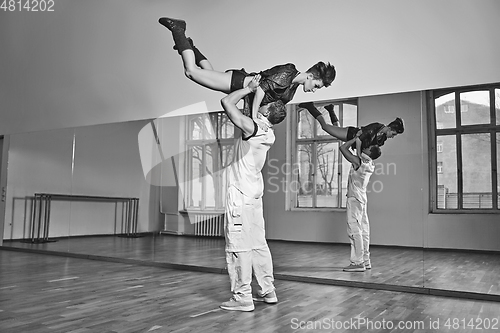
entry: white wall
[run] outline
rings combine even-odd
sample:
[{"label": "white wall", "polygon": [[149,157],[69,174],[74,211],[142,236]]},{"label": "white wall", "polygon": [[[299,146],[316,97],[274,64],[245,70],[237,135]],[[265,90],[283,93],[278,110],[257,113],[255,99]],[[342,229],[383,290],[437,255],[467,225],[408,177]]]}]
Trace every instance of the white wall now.
[{"label": "white wall", "polygon": [[[8,168],[7,191],[4,233],[4,239],[26,238],[30,236],[32,201],[33,194],[37,192],[71,193],[73,129],[63,129],[46,132],[40,132],[11,135],[8,156]],[[50,237],[65,235],[69,232],[69,223],[71,216],[68,202],[55,202],[53,205]]]},{"label": "white wall", "polygon": [[[218,110],[220,94],[197,86],[184,77],[179,56],[172,50],[171,34],[157,23],[158,17],[167,15],[186,19],[188,23],[187,33],[219,70],[244,67],[251,71],[263,70],[279,63],[294,62],[302,72],[319,60],[330,61],[337,67],[338,77],[332,87],[316,93],[316,100],[362,96],[500,81],[500,71],[496,70],[500,56],[500,3],[496,0],[473,1],[469,0],[388,0],[370,1],[318,0],[313,3],[296,0],[251,1],[218,0],[210,1],[188,0],[67,0],[55,2],[54,13],[0,12],[0,78],[0,134],[4,134],[151,118],[155,118],[178,108],[206,100],[210,110]],[[293,101],[297,102],[312,98],[299,91]],[[274,27],[273,36],[269,37],[269,27]]]},{"label": "white wall", "polygon": [[[423,209],[422,190],[420,185],[422,177],[420,170],[422,166],[420,106],[420,94],[419,92],[360,98],[358,102],[359,125],[363,125],[373,122],[388,123],[398,116],[405,119],[406,129],[404,134],[387,141],[383,148],[381,157],[376,160],[377,169],[371,180],[368,208],[368,212],[372,227],[372,244],[412,246],[423,246]],[[264,205],[271,205],[278,208],[266,210],[267,236],[272,239],[280,239],[325,242],[347,242],[345,211],[327,212],[306,212],[284,211],[285,195],[284,190],[276,193],[265,193]],[[269,158],[286,161],[286,126],[276,126],[277,138],[275,145],[271,148]],[[275,205],[281,201],[283,205]]]}]

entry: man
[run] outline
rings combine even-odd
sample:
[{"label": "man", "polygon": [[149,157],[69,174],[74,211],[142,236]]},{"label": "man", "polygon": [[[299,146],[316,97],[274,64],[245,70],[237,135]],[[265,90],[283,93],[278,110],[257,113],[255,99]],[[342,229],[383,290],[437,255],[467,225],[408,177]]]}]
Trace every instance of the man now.
[{"label": "man", "polygon": [[369,248],[370,232],[369,220],[367,213],[367,186],[375,168],[373,161],[381,155],[381,149],[377,146],[373,146],[363,149],[360,157],[353,153],[349,148],[356,142],[357,136],[340,145],[340,150],[343,155],[351,164],[348,178],[347,201],[347,230],[351,245],[350,265],[342,269],[347,272],[362,272],[367,269],[371,269],[371,264]]},{"label": "man", "polygon": [[260,74],[252,79],[248,86],[233,92],[222,99],[221,103],[230,120],[241,130],[241,136],[235,139],[233,161],[228,170],[228,186],[225,217],[226,261],[233,295],[230,300],[219,305],[222,309],[237,311],[254,311],[254,306],[251,287],[252,271],[260,288],[254,300],[269,303],[277,303],[277,299],[274,284],[273,267],[271,254],[265,238],[265,224],[263,215],[262,200],[264,185],[261,171],[265,163],[268,151],[275,141],[273,126],[283,120],[286,114],[284,105],[279,103],[280,108],[276,108],[273,102],[260,108],[256,119],[243,115],[236,105],[242,98],[256,90],[259,84]]}]

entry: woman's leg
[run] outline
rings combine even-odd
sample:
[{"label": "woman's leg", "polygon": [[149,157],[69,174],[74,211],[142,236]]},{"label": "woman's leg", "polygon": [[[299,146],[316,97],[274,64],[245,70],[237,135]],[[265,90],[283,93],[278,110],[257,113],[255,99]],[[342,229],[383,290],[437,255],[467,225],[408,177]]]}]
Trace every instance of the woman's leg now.
[{"label": "woman's leg", "polygon": [[[213,70],[213,67],[206,57],[204,56],[194,44],[193,39],[189,37],[187,38],[191,46],[195,56],[195,62],[197,66],[203,69],[212,70]],[[177,51],[177,46],[174,45],[173,49]],[[179,55],[181,55],[181,52],[179,52]]]},{"label": "woman's leg", "polygon": [[[326,122],[321,113],[314,105],[312,102],[307,102],[298,104],[299,107],[307,109],[313,117],[317,119],[320,124],[322,129],[329,134],[334,137],[338,139],[343,141],[347,141],[348,127],[338,127],[338,118],[334,125],[331,125]],[[334,118],[332,118],[331,112],[327,109],[328,110],[333,123]],[[325,107],[325,108],[330,107],[330,105]],[[333,107],[332,110],[333,112]]]},{"label": "woman's leg", "polygon": [[163,17],[165,18],[160,18],[159,22],[171,31],[177,49],[181,56],[183,63],[185,75],[191,80],[207,88],[226,93],[230,93],[230,88],[232,73],[230,72],[222,72],[214,71],[210,63],[206,59],[198,61],[202,68],[197,66],[195,52],[193,51],[193,47],[185,35],[185,21],[173,19]]},{"label": "woman's leg", "polygon": [[330,105],[326,105],[325,108],[328,112],[330,116],[331,121],[333,126],[339,126],[339,119],[338,119],[334,110],[334,105],[332,104],[328,104]]},{"label": "woman's leg", "polygon": [[187,78],[207,88],[224,93],[229,93],[231,84],[232,72],[224,72],[214,71],[209,61],[205,59],[199,62],[201,68],[196,66],[194,52],[191,50],[184,50],[181,55],[184,66],[184,72]]}]

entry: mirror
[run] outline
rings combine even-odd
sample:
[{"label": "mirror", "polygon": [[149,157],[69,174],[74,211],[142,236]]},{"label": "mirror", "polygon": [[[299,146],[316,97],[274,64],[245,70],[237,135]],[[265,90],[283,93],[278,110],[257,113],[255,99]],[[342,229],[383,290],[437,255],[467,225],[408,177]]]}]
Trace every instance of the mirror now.
[{"label": "mirror", "polygon": [[[226,119],[209,115],[154,119],[9,135],[6,207],[3,246],[72,253],[84,256],[100,256],[147,261],[156,263],[189,265],[200,270],[220,272],[225,268],[224,239],[221,235],[223,221],[224,167],[231,158],[232,130]],[[287,124],[275,126],[276,142],[269,152],[268,162],[263,171],[266,180],[264,201],[267,236],[273,257],[276,276],[292,279],[317,279],[352,286],[363,284],[376,288],[411,291],[415,288],[460,291],[469,291],[464,283],[449,284],[453,276],[436,277],[433,262],[456,252],[436,254],[428,249],[439,241],[431,230],[450,217],[427,214],[427,183],[426,124],[422,122],[421,93],[416,92],[357,98],[358,126],[378,121],[388,123],[397,115],[405,119],[405,133],[387,142],[371,180],[368,209],[371,226],[371,252],[374,269],[363,273],[346,273],[341,269],[349,263],[349,242],[346,231],[345,210],[313,209],[293,206],[294,192],[285,186],[293,180],[296,164],[287,155],[295,141],[289,127],[301,120],[292,115]],[[33,242],[33,207],[35,193],[51,194],[48,242]],[[341,207],[344,203],[345,189],[341,180],[336,182],[336,201]],[[316,202],[325,199],[325,184],[318,182]],[[338,160],[343,166],[328,175],[345,175],[349,165]],[[478,293],[500,294],[499,289],[478,289]],[[345,105],[346,119],[352,116],[353,108]],[[461,266],[455,262],[456,267],[446,271],[457,273]],[[477,266],[474,271],[479,275],[485,267]],[[498,262],[488,261],[499,268]],[[220,138],[213,144],[214,135]]]},{"label": "mirror", "polygon": [[500,91],[495,84],[480,86],[438,90],[429,95],[430,142],[434,141],[433,154],[429,154],[431,189],[431,202],[435,203],[426,228],[426,248],[424,254],[424,284],[427,288],[459,291],[474,295],[483,294],[486,299],[491,299],[500,294],[498,278],[500,271],[500,256],[498,251],[499,221],[498,214],[491,208],[497,208],[500,196],[498,170],[500,151],[500,133],[498,129],[500,104]]}]

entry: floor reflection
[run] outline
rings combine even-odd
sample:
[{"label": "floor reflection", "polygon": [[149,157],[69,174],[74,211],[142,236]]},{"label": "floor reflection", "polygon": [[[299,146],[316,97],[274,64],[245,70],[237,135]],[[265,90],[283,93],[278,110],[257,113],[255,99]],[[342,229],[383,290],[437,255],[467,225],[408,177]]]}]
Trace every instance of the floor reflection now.
[{"label": "floor reflection", "polygon": [[[341,270],[348,262],[350,247],[346,244],[326,244],[279,241],[269,240],[269,245],[273,258],[276,276],[280,274],[301,277],[336,280],[410,287],[419,287],[462,291],[495,295],[500,295],[500,255],[495,253],[479,253],[463,251],[435,251],[410,248],[374,246],[371,248],[373,269],[359,273],[346,273]],[[31,249],[66,252],[79,254],[187,265],[223,269],[225,265],[224,238],[218,238],[165,235],[154,234],[136,238],[131,238],[112,236],[94,236],[60,239],[56,242],[37,244],[25,243],[18,241],[4,241],[4,246]]]}]

